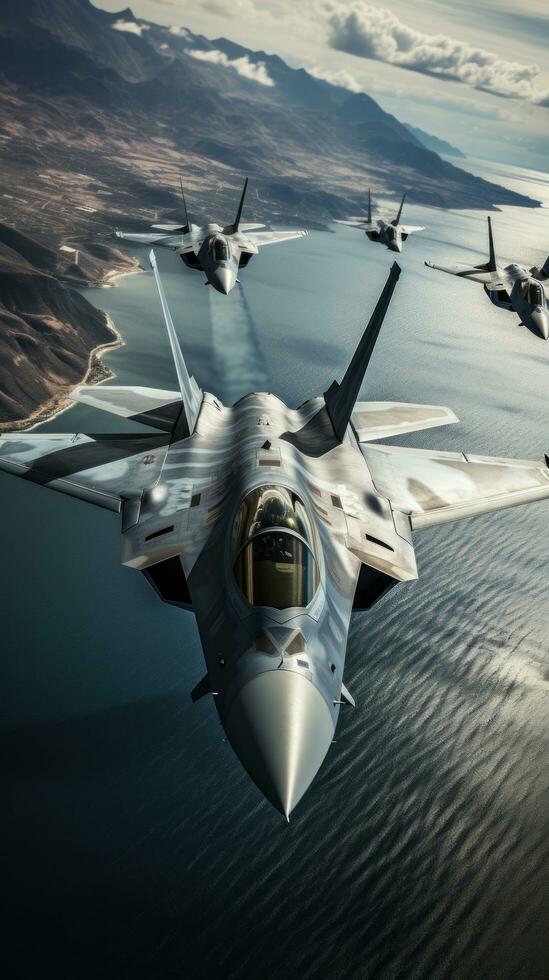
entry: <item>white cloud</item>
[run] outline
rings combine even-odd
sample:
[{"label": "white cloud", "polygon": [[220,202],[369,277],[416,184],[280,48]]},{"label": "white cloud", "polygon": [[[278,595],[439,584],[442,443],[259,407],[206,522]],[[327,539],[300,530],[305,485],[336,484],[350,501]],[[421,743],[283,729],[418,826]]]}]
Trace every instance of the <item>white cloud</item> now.
[{"label": "white cloud", "polygon": [[258,12],[251,0],[202,0],[201,5],[210,12],[216,13],[222,16],[235,18],[253,16]]},{"label": "white cloud", "polygon": [[169,27],[169,33],[175,36],[187,37],[189,33],[187,29],[183,27],[177,25],[173,25]]},{"label": "white cloud", "polygon": [[336,86],[344,88],[354,93],[363,92],[364,88],[358,81],[353,74],[344,69],[332,69],[315,66],[307,69],[308,73],[315,77],[330,83]]},{"label": "white cloud", "polygon": [[142,32],[149,29],[148,25],[141,25],[132,21],[124,21],[120,19],[112,25],[113,29],[123,32],[131,33],[141,37]]},{"label": "white cloud", "polygon": [[527,100],[542,105],[549,105],[549,92],[537,91],[534,83],[540,72],[539,66],[507,61],[490,52],[443,34],[426,34],[409,27],[388,11],[355,1],[352,5],[339,3],[331,8],[329,19],[330,30],[329,43],[335,49],[360,57],[377,60],[414,71],[456,81],[503,97]]},{"label": "white cloud", "polygon": [[223,52],[218,50],[209,50],[205,51],[198,49],[187,49],[186,53],[196,59],[235,70],[241,76],[262,85],[272,87],[275,83],[269,75],[264,62],[253,63],[247,55],[234,59],[229,59],[227,55]]}]

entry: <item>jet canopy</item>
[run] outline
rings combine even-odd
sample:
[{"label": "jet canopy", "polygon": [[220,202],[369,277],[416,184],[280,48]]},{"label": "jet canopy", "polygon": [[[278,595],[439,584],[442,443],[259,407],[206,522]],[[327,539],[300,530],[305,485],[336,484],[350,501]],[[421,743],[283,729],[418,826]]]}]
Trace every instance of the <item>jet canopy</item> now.
[{"label": "jet canopy", "polygon": [[236,582],[250,605],[282,609],[297,607],[304,608],[310,604],[318,587],[319,579],[317,564],[313,554],[313,536],[311,524],[303,503],[295,493],[281,486],[262,486],[251,491],[243,500],[236,516],[233,532],[234,571]]},{"label": "jet canopy", "polygon": [[231,250],[230,245],[227,239],[221,236],[215,236],[210,243],[210,249],[212,256],[215,261],[228,261],[231,257]]},{"label": "jet canopy", "polygon": [[530,279],[525,281],[522,287],[523,294],[528,303],[535,306],[543,306],[545,302],[544,290],[540,282],[534,279]]}]

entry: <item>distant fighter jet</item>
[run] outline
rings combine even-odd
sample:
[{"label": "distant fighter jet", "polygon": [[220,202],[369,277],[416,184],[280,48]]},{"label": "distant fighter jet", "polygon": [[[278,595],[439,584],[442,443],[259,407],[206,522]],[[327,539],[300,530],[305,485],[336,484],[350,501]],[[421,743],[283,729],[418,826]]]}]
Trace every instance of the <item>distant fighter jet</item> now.
[{"label": "distant fighter jet", "polygon": [[11,434],[0,438],[0,469],[121,514],[122,563],[143,573],[163,601],[195,612],[208,671],[192,692],[193,701],[211,694],[231,745],[258,788],[287,818],[313,780],[332,743],[341,705],[355,705],[344,681],[346,642],[352,610],[370,609],[391,586],[418,578],[411,532],[549,496],[549,468],[541,463],[372,444],[372,441],[459,421],[448,407],[383,402],[356,402],[400,270],[395,263],[371,318],[341,382],[293,410],[271,393],[250,393],[229,408],[197,386],[183,359],[153,253],[151,257],[177,374],[178,390],[168,391],[140,387],[82,386],[73,391],[73,400],[158,429],[157,434]]},{"label": "distant fighter jet", "polygon": [[535,267],[528,269],[514,263],[501,268],[497,265],[490,217],[488,217],[489,245],[489,262],[471,267],[461,263],[451,266],[442,266],[429,261],[425,262],[426,266],[466,279],[483,284],[486,293],[492,303],[498,307],[515,312],[526,327],[546,340],[549,339],[549,300],[541,283],[549,278],[549,256],[540,270]]},{"label": "distant fighter jet", "polygon": [[115,232],[117,237],[134,243],[161,246],[176,251],[189,268],[204,272],[208,283],[221,293],[228,294],[237,282],[239,270],[244,268],[261,247],[308,235],[305,230],[267,231],[262,223],[241,223],[241,216],[248,182],[246,178],[235,221],[223,227],[215,223],[199,226],[189,221],[184,192],[181,185],[185,215],[184,225],[166,224],[155,224],[151,226],[163,234]]},{"label": "distant fighter jet", "polygon": [[379,219],[374,222],[372,216],[371,193],[368,188],[368,214],[367,219],[355,218],[337,222],[353,227],[363,229],[370,240],[385,245],[392,251],[401,252],[403,243],[412,232],[425,230],[423,226],[401,225],[400,220],[406,195],[404,192],[396,218],[390,222]]}]

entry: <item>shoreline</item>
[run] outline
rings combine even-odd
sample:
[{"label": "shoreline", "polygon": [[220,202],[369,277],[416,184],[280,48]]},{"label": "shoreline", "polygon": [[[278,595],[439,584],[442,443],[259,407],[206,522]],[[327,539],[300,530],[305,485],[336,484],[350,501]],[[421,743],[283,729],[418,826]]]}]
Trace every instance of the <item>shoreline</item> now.
[{"label": "shoreline", "polygon": [[[105,315],[108,327],[114,336],[112,340],[95,347],[89,352],[86,372],[80,381],[60,386],[58,392],[43,403],[28,417],[12,422],[0,423],[0,435],[31,431],[63,414],[78,403],[70,399],[70,392],[80,385],[87,384],[99,385],[115,377],[116,373],[102,364],[102,357],[107,351],[118,349],[126,343],[109,313],[102,311]],[[143,272],[139,260],[134,258],[132,268],[123,270],[111,269],[97,286],[90,285],[78,287],[83,290],[90,288],[113,288],[117,281],[127,276]]]}]

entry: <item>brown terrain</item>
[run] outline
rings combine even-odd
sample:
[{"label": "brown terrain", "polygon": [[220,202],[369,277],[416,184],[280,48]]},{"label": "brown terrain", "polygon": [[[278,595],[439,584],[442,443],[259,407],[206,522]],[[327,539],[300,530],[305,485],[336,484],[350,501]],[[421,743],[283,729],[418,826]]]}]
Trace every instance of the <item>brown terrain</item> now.
[{"label": "brown terrain", "polygon": [[[182,172],[195,220],[232,215],[244,171],[258,193],[248,195],[248,220],[277,220],[325,229],[333,219],[363,210],[365,188],[369,183],[378,196],[395,196],[407,188],[410,199],[440,207],[493,208],[500,204],[535,206],[539,203],[472,175],[441,158],[366,94],[354,95],[286,65],[280,58],[246,50],[222,38],[211,42],[197,35],[176,36],[152,23],[139,35],[112,30],[117,19],[136,20],[130,10],[111,15],[81,0],[1,0],[0,25],[0,429],[25,427],[60,409],[69,389],[86,377],[99,380],[102,370],[93,351],[119,340],[106,316],[88,303],[76,287],[108,282],[115,274],[133,271],[138,264],[115,246],[114,227],[143,228],[155,220],[182,220],[178,178]],[[265,64],[274,85],[262,86],[227,69],[189,56],[189,49],[221,49],[230,59],[244,56]]]}]

